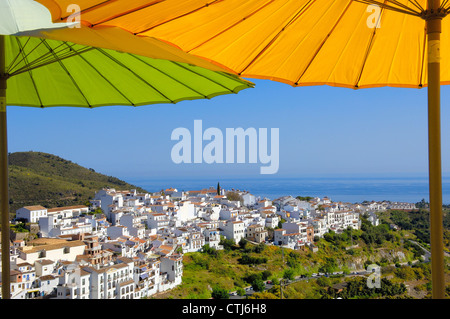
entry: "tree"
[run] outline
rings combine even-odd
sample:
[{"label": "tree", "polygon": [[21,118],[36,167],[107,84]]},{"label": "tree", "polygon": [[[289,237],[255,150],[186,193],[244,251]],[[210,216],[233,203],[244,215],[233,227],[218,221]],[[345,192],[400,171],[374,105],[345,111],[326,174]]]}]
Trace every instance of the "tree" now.
[{"label": "tree", "polygon": [[237,295],[242,296],[244,296],[246,292],[245,291],[242,287],[237,287],[236,291],[237,293]]},{"label": "tree", "polygon": [[251,273],[243,278],[245,282],[249,283],[251,285],[257,280],[262,280],[262,274],[260,273]]},{"label": "tree", "polygon": [[286,222],[287,221],[283,218],[281,218],[281,219],[278,223],[277,229],[278,228],[282,228],[282,224]]},{"label": "tree", "polygon": [[327,273],[327,274],[332,273],[338,268],[335,258],[331,257],[326,257],[326,261],[324,265],[322,265],[319,269],[320,272]]},{"label": "tree", "polygon": [[220,185],[220,184],[218,181],[217,188],[217,195],[220,195],[221,190]]},{"label": "tree", "polygon": [[247,244],[248,240],[243,237],[242,237],[239,242],[240,243],[238,243],[241,249],[245,249],[245,248]]},{"label": "tree", "polygon": [[274,286],[279,285],[280,285],[280,282],[278,278],[277,277],[273,277],[271,281],[272,281],[272,283]]},{"label": "tree", "polygon": [[297,268],[300,264],[300,259],[299,254],[298,254],[294,252],[290,252],[287,257],[287,260],[286,264],[291,268]]},{"label": "tree", "polygon": [[272,275],[271,271],[267,270],[265,270],[260,274],[262,275],[262,279],[265,280],[266,280]]},{"label": "tree", "polygon": [[266,247],[265,243],[262,243],[258,244],[258,245],[253,248],[255,249],[253,249],[255,253],[262,253],[260,252],[264,251],[265,247]]},{"label": "tree", "polygon": [[229,295],[227,290],[221,287],[217,286],[215,286],[214,288],[213,286],[213,290],[211,294],[211,295],[213,299],[229,299]]},{"label": "tree", "polygon": [[243,200],[242,197],[236,192],[230,192],[232,191],[228,192],[227,193],[226,195],[228,200],[233,201],[240,201],[242,204]]},{"label": "tree", "polygon": [[235,244],[234,240],[230,239],[227,239],[223,236],[221,236],[221,240],[219,244],[224,246],[224,250],[228,251],[234,248]]},{"label": "tree", "polygon": [[307,196],[297,196],[296,198],[299,200],[304,201],[308,201],[312,199],[313,199],[313,197]]},{"label": "tree", "polygon": [[427,208],[429,207],[429,203],[423,198],[421,201],[416,203],[416,207],[419,208]]},{"label": "tree", "polygon": [[283,273],[283,278],[286,279],[290,280],[294,280],[294,275],[295,273],[293,269],[289,268],[287,269],[285,269]]},{"label": "tree", "polygon": [[205,244],[202,248],[202,252],[203,252],[209,255],[214,257],[218,257],[219,253],[215,248],[211,247],[210,246],[209,244]]},{"label": "tree", "polygon": [[264,291],[265,289],[265,284],[263,280],[258,278],[259,279],[254,280],[252,284],[252,286],[253,290],[257,292]]}]

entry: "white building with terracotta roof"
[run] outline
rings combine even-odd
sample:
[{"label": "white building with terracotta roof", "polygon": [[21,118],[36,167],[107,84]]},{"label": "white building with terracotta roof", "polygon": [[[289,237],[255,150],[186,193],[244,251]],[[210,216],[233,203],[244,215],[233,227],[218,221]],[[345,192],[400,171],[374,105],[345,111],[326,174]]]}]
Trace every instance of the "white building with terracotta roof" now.
[{"label": "white building with terracotta roof", "polygon": [[90,299],[90,273],[78,267],[78,265],[74,264],[73,267],[68,267],[64,272],[59,278],[59,282],[56,288],[56,299]]},{"label": "white building with terracotta roof", "polygon": [[239,210],[235,209],[234,209],[225,208],[220,210],[219,215],[220,220],[235,220],[239,215]]},{"label": "white building with terracotta roof", "polygon": [[47,208],[44,207],[40,205],[37,205],[33,206],[27,206],[20,208],[16,211],[16,215],[15,219],[17,220],[22,219],[26,220],[27,222],[36,223],[38,222],[40,218],[45,217],[47,217]]},{"label": "white building with terracotta roof", "polygon": [[53,224],[49,224],[52,220],[52,218],[48,217],[47,218],[43,218],[39,220],[40,232],[42,237],[53,237],[53,238],[62,236],[78,234],[91,233],[93,230],[92,224],[90,222],[83,219],[77,220],[65,220],[64,223]]},{"label": "white building with terracotta roof", "polygon": [[205,244],[205,238],[203,235],[200,231],[191,231],[187,236],[186,244],[183,248],[183,253],[201,251],[202,248]]},{"label": "white building with terracotta roof", "polygon": [[265,221],[265,227],[270,228],[276,228],[281,220],[280,217],[275,214],[264,215]]},{"label": "white building with terracotta roof", "polygon": [[161,273],[167,275],[166,280],[162,280],[160,284],[164,290],[173,288],[178,285],[181,284],[183,271],[182,255],[171,255],[167,256],[161,257]]},{"label": "white building with terracotta roof", "polygon": [[35,297],[39,295],[39,290],[35,268],[32,263],[27,262],[23,262],[18,264],[12,265],[11,273],[11,299],[30,299]]},{"label": "white building with terracotta roof", "polygon": [[242,239],[240,238],[245,238],[245,225],[243,221],[234,221],[228,220],[223,223],[220,227],[221,231],[222,229],[222,234],[228,239],[230,239],[237,243]]},{"label": "white building with terracotta roof", "polygon": [[265,242],[268,235],[267,229],[266,231],[263,226],[257,224],[253,224],[251,225],[246,228],[245,238],[249,240],[258,243]]},{"label": "white building with terracotta roof", "polygon": [[92,267],[83,267],[81,268],[84,272],[89,274],[90,289],[89,290],[90,299],[134,299],[134,291],[135,285],[133,275],[134,277],[134,262],[130,259],[129,262],[123,262],[97,269]]},{"label": "white building with terracotta roof", "polygon": [[314,228],[314,232],[315,236],[323,237],[323,236],[328,230],[326,219],[322,217],[319,217],[315,218],[310,221],[312,225]]},{"label": "white building with terracotta roof", "polygon": [[256,203],[255,208],[262,208],[272,206],[272,201],[267,199],[264,199],[260,200]]},{"label": "white building with terracotta roof", "polygon": [[197,207],[201,206],[202,208],[203,204],[196,205],[193,203],[189,201],[184,201],[182,202],[181,202],[179,207],[175,212],[174,210],[173,216],[177,218],[178,220],[182,222],[186,222],[198,218],[198,209]]},{"label": "white building with terracotta roof", "polygon": [[50,218],[51,215],[54,219],[60,219],[75,218],[80,216],[89,212],[89,207],[88,207],[84,205],[72,205],[74,206],[56,207],[47,209],[47,214]]},{"label": "white building with terracotta roof", "polygon": [[40,296],[43,296],[51,294],[55,289],[56,288],[59,282],[59,277],[52,275],[44,275],[37,278],[37,285],[39,288],[39,292]]},{"label": "white building with terracotta roof", "polygon": [[146,223],[146,219],[143,218],[143,216],[137,216],[134,214],[130,213],[122,216],[120,220],[120,224],[128,228],[128,233],[132,236],[142,238],[144,238],[145,234],[145,227],[144,223]]},{"label": "white building with terracotta roof", "polygon": [[149,213],[147,216],[147,225],[149,229],[156,229],[157,231],[162,228],[170,226],[169,225],[169,218],[166,214],[162,213]]},{"label": "white building with terracotta roof", "polygon": [[38,260],[46,259],[54,261],[62,260],[71,261],[75,261],[77,255],[81,255],[84,254],[86,244],[79,240],[71,241],[62,239],[48,238],[40,238],[29,242],[27,245],[18,249],[20,259],[31,264]]},{"label": "white building with terracotta roof", "polygon": [[299,233],[287,233],[287,229],[276,229],[274,232],[274,244],[280,246],[281,246],[292,249],[296,249],[300,246],[298,244],[301,239],[302,239],[302,235]]},{"label": "white building with terracotta roof", "polygon": [[241,197],[243,201],[243,205],[246,206],[252,206],[256,204],[257,203],[257,199],[256,196],[251,194],[247,192],[247,193],[241,195]]},{"label": "white building with terracotta roof", "polygon": [[102,189],[95,194],[94,200],[99,200],[100,202],[100,207],[102,210],[106,215],[107,219],[109,219],[109,215],[112,210],[110,205],[114,205],[116,207],[123,207],[124,195],[125,195],[129,192],[125,192],[117,191],[114,189]]}]

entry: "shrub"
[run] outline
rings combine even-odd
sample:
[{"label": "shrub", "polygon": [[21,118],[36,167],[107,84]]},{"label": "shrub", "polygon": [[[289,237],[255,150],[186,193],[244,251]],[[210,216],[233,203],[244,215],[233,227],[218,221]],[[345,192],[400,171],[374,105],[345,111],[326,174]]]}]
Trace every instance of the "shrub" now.
[{"label": "shrub", "polygon": [[214,286],[216,287],[213,287],[213,292],[212,290],[211,297],[214,299],[229,299],[229,295],[227,290],[218,286]]},{"label": "shrub", "polygon": [[259,264],[266,263],[268,259],[265,257],[253,257],[246,254],[247,255],[244,255],[240,258],[238,260],[239,263],[244,265],[253,264]]}]

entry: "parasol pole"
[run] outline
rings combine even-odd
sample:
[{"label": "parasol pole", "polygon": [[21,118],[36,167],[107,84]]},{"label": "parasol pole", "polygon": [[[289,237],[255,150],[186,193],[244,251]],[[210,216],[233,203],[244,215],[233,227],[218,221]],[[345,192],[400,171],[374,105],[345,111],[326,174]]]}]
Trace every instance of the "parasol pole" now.
[{"label": "parasol pole", "polygon": [[440,106],[440,40],[442,17],[439,12],[440,0],[428,0],[428,5],[426,17],[426,26],[428,50],[428,134],[429,160],[429,181],[430,203],[430,226],[431,258],[432,288],[432,295],[433,299],[444,299],[445,280],[444,279],[443,227],[442,204],[442,183],[441,160],[441,129]]},{"label": "parasol pole", "polygon": [[10,240],[9,219],[8,176],[8,159],[7,136],[6,91],[7,82],[6,69],[5,36],[0,34],[0,202],[1,224],[1,241],[2,263],[2,299],[10,299]]}]

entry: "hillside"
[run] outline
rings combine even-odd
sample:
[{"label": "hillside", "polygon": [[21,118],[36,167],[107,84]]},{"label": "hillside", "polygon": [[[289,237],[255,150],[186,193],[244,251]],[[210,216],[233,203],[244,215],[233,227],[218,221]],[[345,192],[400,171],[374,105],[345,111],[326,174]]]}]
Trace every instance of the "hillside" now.
[{"label": "hillside", "polygon": [[[216,251],[211,248],[206,248],[201,252],[186,253],[183,258],[183,277],[182,284],[171,290],[156,296],[153,298],[194,299],[204,299],[211,298],[214,289],[222,289],[228,292],[246,293],[244,289],[255,284],[259,280],[269,280],[275,285],[263,294],[255,294],[251,298],[280,299],[280,278],[289,279],[288,285],[283,288],[283,299],[315,299],[339,297],[329,288],[339,284],[348,284],[341,297],[354,299],[375,298],[415,298],[419,299],[431,297],[431,267],[422,249],[413,242],[420,240],[409,230],[391,230],[388,225],[383,223],[374,227],[367,219],[362,218],[362,225],[360,230],[346,230],[340,234],[330,232],[314,241],[319,251],[282,249],[278,246],[261,244],[257,245],[244,241],[236,246],[223,238],[221,243],[225,250]],[[382,281],[382,290],[372,290],[367,288],[367,274],[363,275],[354,273],[367,270],[370,265],[380,266]],[[450,277],[449,269],[445,268],[446,283]],[[447,294],[450,294],[450,286],[446,287]],[[321,278],[312,274],[322,274]]]},{"label": "hillside", "polygon": [[[389,210],[384,212],[380,212],[379,215],[381,221],[387,224],[394,224],[400,227],[401,229],[411,231],[416,236],[418,241],[423,244],[428,245],[430,244],[430,229],[429,210],[425,208],[419,208],[421,209],[411,211],[393,210]],[[448,253],[450,253],[450,208],[444,205],[443,210],[444,241],[444,250]]]},{"label": "hillside", "polygon": [[132,189],[136,189],[141,192],[147,192],[143,189],[125,182],[115,177],[104,175],[96,172],[92,169],[88,169],[70,161],[51,154],[29,151],[31,152],[18,152],[9,154],[9,173],[10,195],[10,212],[15,213],[16,209],[29,205],[41,205],[45,207],[67,206],[79,204],[84,204],[95,195],[95,192],[105,187],[115,188],[119,190]]}]

